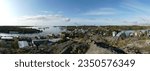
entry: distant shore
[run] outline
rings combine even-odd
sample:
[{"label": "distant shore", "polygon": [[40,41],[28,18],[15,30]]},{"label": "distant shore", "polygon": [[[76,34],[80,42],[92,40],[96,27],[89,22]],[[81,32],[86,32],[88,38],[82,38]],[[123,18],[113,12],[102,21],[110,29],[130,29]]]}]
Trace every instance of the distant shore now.
[{"label": "distant shore", "polygon": [[[0,26],[0,33],[4,33],[17,34],[27,34],[38,33],[43,32],[41,30],[37,29],[33,29],[32,26]],[[30,28],[25,28],[27,27],[32,27]]]}]

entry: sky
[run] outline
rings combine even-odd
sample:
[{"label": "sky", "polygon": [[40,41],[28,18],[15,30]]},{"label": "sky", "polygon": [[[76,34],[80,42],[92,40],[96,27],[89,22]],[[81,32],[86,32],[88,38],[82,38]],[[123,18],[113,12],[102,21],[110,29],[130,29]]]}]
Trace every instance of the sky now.
[{"label": "sky", "polygon": [[83,25],[150,25],[150,0],[0,0],[0,25],[8,25],[35,26],[67,26],[74,25],[78,26]]}]

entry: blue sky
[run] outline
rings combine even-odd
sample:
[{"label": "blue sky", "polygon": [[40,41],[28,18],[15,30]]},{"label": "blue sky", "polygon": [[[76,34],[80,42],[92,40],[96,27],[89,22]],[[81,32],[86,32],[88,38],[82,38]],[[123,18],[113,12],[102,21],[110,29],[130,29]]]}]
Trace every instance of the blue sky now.
[{"label": "blue sky", "polygon": [[[150,4],[149,6],[150,2],[149,0],[3,0],[2,5],[0,8],[0,9],[2,12],[0,15],[10,14],[8,15],[9,19],[11,14],[11,19],[14,18],[12,19],[17,18],[13,22],[13,24],[7,24],[10,25],[16,24],[19,25],[43,25],[44,23],[45,27],[47,25],[57,26],[58,25],[148,25],[150,22]],[[3,21],[2,23],[7,23]],[[2,14],[4,11],[5,14]],[[1,16],[0,20],[2,18]],[[6,12],[7,10],[7,13],[5,13]]]},{"label": "blue sky", "polygon": [[16,11],[16,15],[28,15],[41,14],[39,13],[43,11],[56,12],[54,13],[62,12],[66,15],[70,16],[74,16],[79,15],[82,13],[84,13],[90,10],[94,10],[95,8],[95,10],[101,8],[118,8],[119,4],[120,4],[121,0],[115,0],[117,1],[113,0],[8,0],[8,2],[10,6],[11,7]]}]

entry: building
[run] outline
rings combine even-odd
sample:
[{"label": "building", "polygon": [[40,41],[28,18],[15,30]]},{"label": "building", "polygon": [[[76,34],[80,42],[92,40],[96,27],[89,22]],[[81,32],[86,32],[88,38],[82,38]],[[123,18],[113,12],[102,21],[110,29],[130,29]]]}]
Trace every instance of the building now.
[{"label": "building", "polygon": [[32,40],[32,42],[33,46],[37,46],[37,47],[41,45],[50,45],[54,42],[52,42],[47,39],[39,39],[37,40]]},{"label": "building", "polygon": [[[57,42],[61,40],[61,38],[56,38],[58,39],[54,38],[56,39],[50,39],[48,40],[54,43]],[[69,39],[69,37],[66,38]]]},{"label": "building", "polygon": [[[116,37],[123,37],[121,36],[128,37],[140,37],[145,35],[146,34],[146,30],[124,30],[126,31],[122,31],[117,34]],[[148,35],[148,34],[147,33],[147,35]]]},{"label": "building", "polygon": [[113,31],[115,32],[112,32],[112,36],[115,37],[117,33],[118,32]]},{"label": "building", "polygon": [[28,42],[26,41],[18,41],[19,48],[24,48],[29,46]]},{"label": "building", "polygon": [[150,30],[147,30],[147,36],[150,37]]},{"label": "building", "polygon": [[14,38],[10,36],[3,36],[2,35],[1,40],[8,40],[9,41],[14,40]]}]

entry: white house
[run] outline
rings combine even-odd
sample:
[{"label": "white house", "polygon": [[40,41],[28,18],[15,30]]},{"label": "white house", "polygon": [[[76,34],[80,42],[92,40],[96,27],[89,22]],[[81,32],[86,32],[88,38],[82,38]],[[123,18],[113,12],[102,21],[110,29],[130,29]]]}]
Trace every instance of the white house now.
[{"label": "white house", "polygon": [[27,41],[18,41],[19,48],[22,48],[30,46],[29,45]]},{"label": "white house", "polygon": [[112,36],[115,37],[117,33],[114,31],[113,33],[112,31]]},{"label": "white house", "polygon": [[13,40],[13,37],[9,36],[3,36],[2,35],[1,40]]}]

